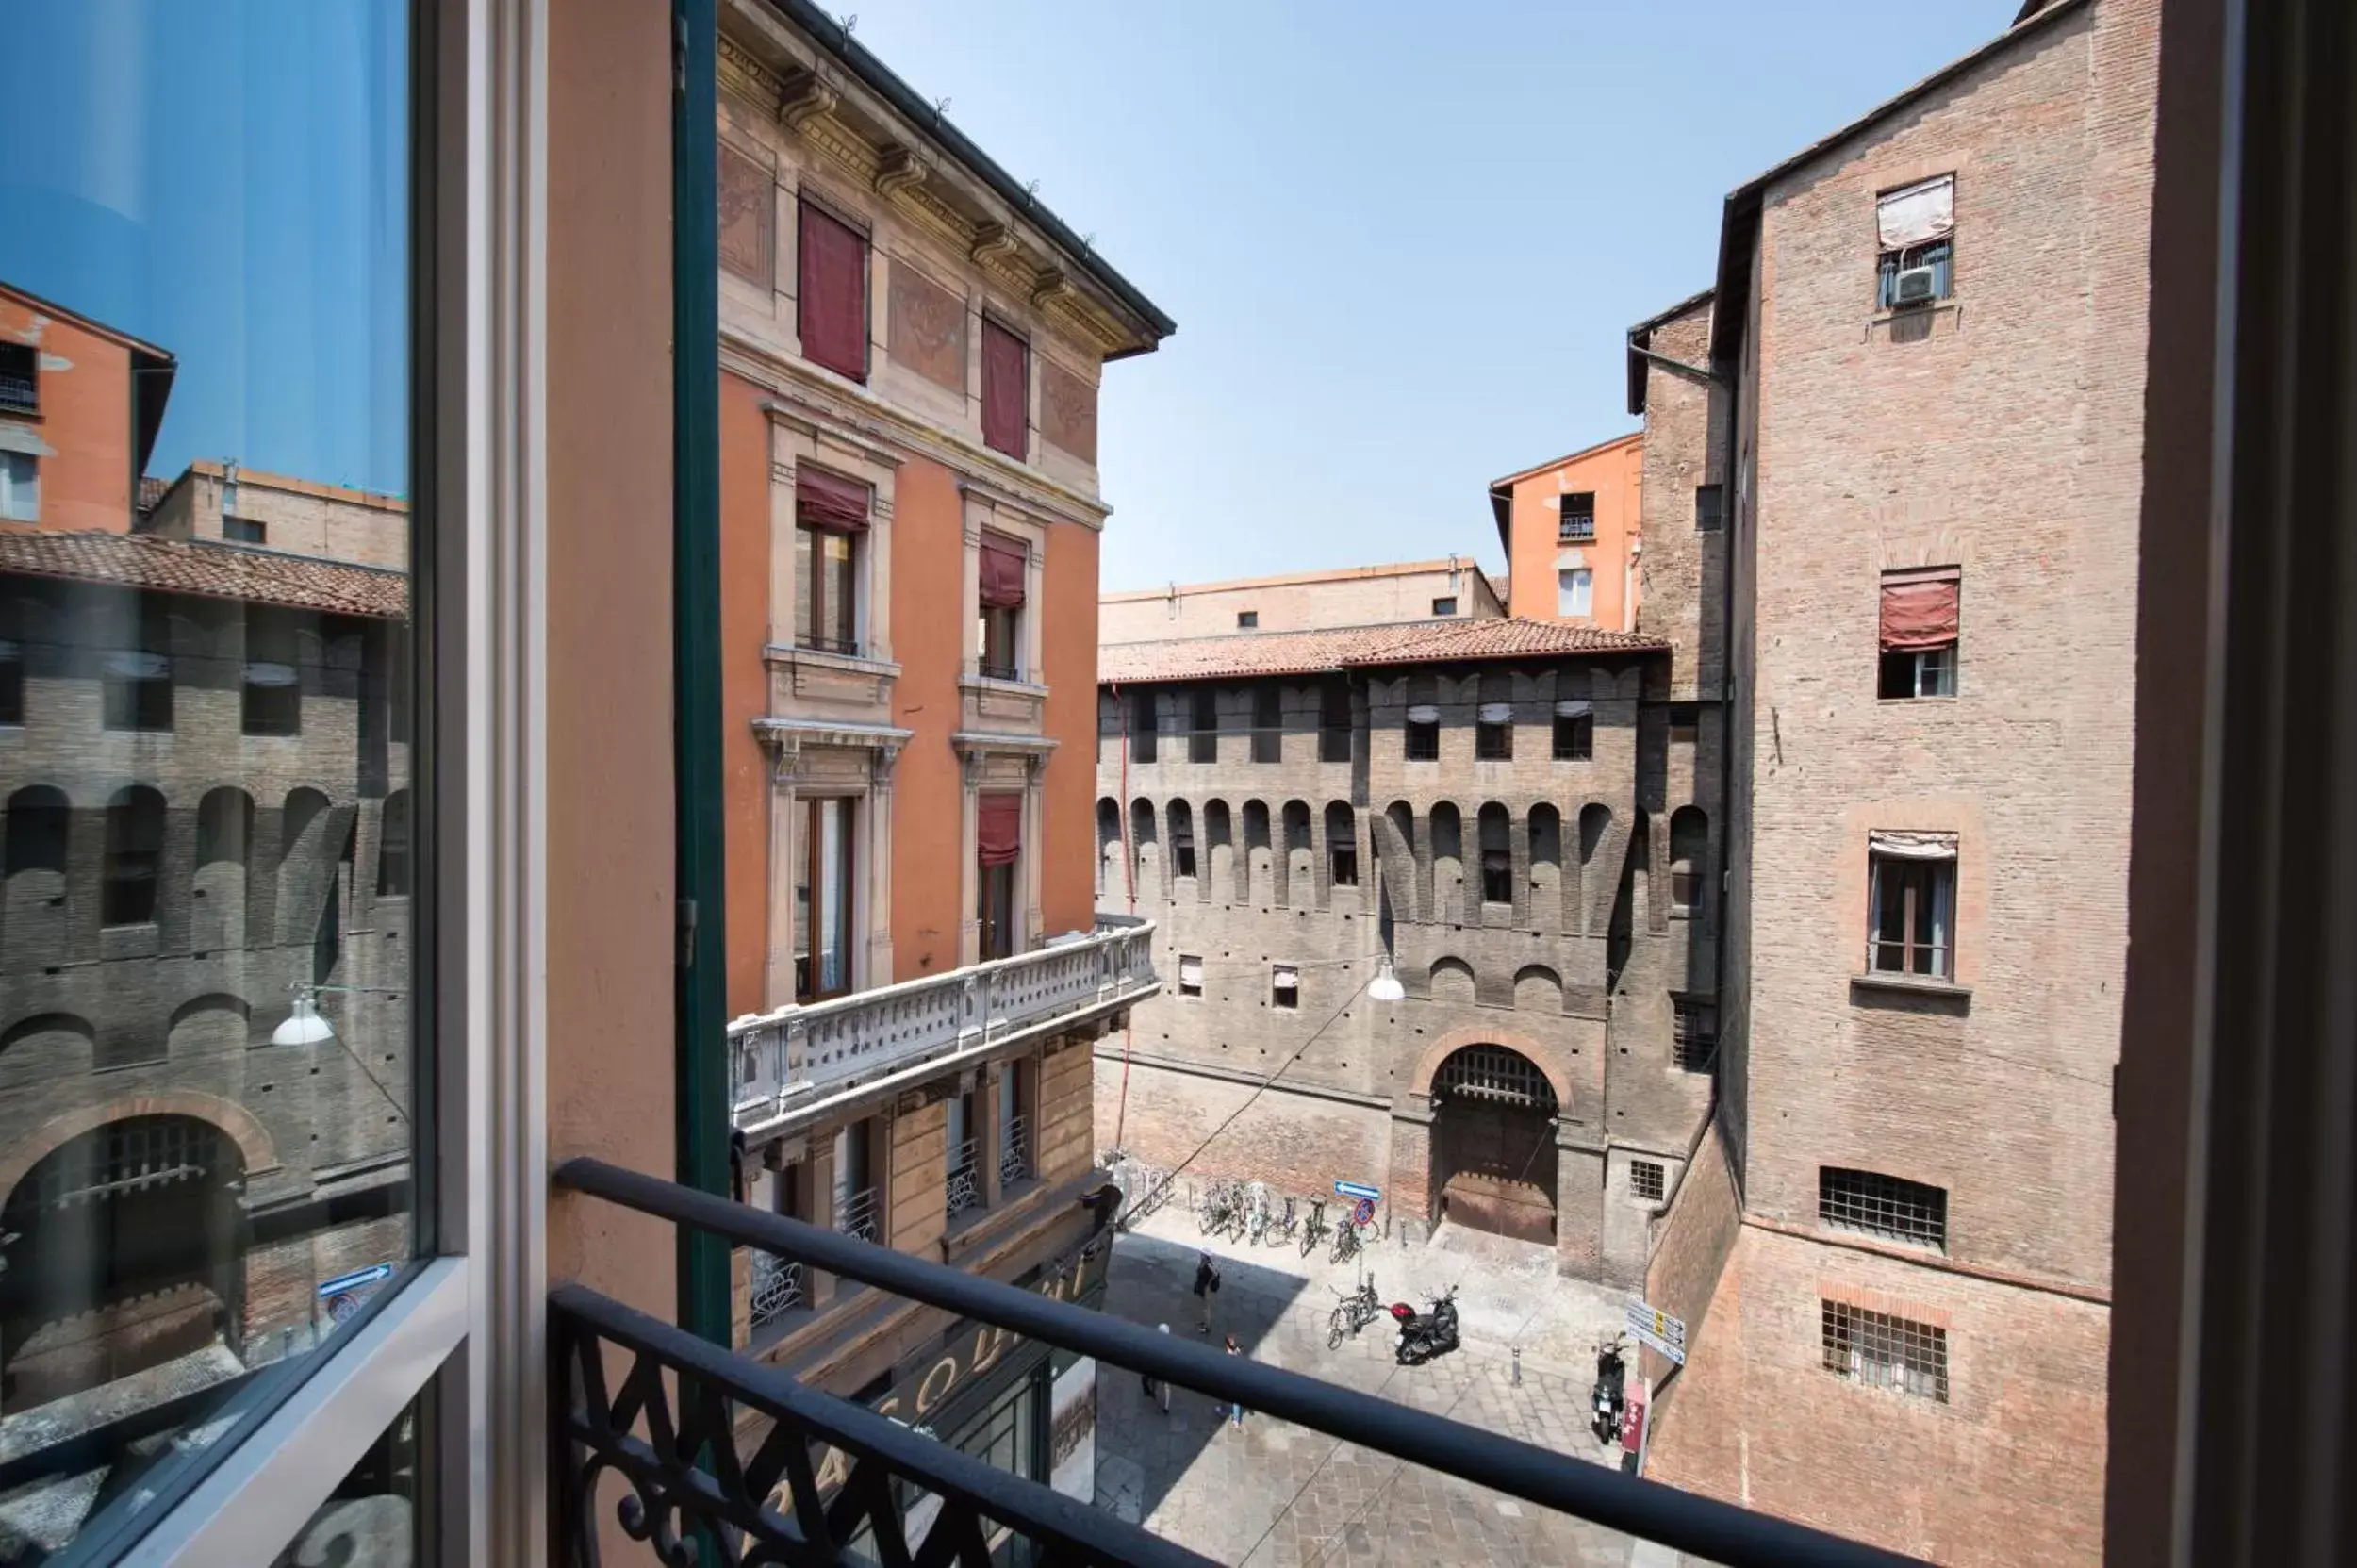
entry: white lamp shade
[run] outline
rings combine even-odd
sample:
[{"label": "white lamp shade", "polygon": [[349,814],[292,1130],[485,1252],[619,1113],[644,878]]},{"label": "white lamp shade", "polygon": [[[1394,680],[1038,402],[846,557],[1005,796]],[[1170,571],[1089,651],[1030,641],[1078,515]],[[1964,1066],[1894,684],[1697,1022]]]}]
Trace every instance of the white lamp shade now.
[{"label": "white lamp shade", "polygon": [[1370,999],[1383,1002],[1397,1002],[1405,998],[1404,986],[1397,978],[1389,960],[1379,964],[1377,974],[1368,984],[1367,991]]},{"label": "white lamp shade", "polygon": [[314,1000],[309,996],[298,996],[287,1019],[272,1032],[272,1042],[274,1046],[315,1045],[333,1039],[335,1033],[329,1022],[318,1013]]}]

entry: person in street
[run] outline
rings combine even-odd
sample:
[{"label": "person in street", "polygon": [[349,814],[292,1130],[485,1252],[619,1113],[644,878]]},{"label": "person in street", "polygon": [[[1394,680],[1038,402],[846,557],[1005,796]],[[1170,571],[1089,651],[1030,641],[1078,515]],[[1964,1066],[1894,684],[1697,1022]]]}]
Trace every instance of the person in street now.
[{"label": "person in street", "polygon": [[[1142,1382],[1146,1395],[1158,1401],[1162,1411],[1166,1416],[1171,1409],[1171,1395],[1168,1382],[1154,1378],[1149,1375],[1142,1375]],[[1171,1332],[1167,1323],[1158,1323],[1157,1328],[1161,1334],[1167,1335]]]},{"label": "person in street", "polygon": [[[1231,1423],[1234,1428],[1241,1431],[1244,1424],[1244,1407],[1240,1402],[1230,1405]],[[1230,1356],[1242,1356],[1240,1345],[1235,1334],[1231,1332],[1225,1337],[1225,1352]]]},{"label": "person in street", "polygon": [[1220,1277],[1210,1254],[1204,1251],[1199,1256],[1193,1290],[1202,1305],[1198,1332],[1208,1336],[1212,1325],[1214,1299],[1220,1286]]}]

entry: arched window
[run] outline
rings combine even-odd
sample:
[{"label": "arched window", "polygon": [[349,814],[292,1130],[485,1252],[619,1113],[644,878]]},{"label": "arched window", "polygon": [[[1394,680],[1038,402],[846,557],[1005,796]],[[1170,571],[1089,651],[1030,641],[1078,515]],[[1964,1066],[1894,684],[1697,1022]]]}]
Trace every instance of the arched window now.
[{"label": "arched window", "polygon": [[148,786],[130,786],[117,792],[107,807],[102,876],[102,924],[112,926],[145,924],[155,920],[164,836],[165,805],[161,794]]},{"label": "arched window", "polygon": [[1481,862],[1482,899],[1487,903],[1512,903],[1513,885],[1509,816],[1505,806],[1495,801],[1485,803],[1478,812],[1477,826]]},{"label": "arched window", "polygon": [[1204,846],[1209,857],[1208,868],[1212,889],[1211,898],[1224,903],[1236,899],[1236,890],[1231,813],[1227,801],[1214,798],[1206,802],[1203,813]]},{"label": "arched window", "polygon": [[1154,807],[1147,799],[1139,796],[1131,803],[1131,839],[1142,881],[1145,873],[1157,856],[1158,838]]},{"label": "arched window", "polygon": [[1306,801],[1293,800],[1282,806],[1283,857],[1282,865],[1286,880],[1286,900],[1301,908],[1314,905],[1314,850],[1312,843],[1310,811]]},{"label": "arched window", "polygon": [[208,791],[200,801],[196,835],[196,864],[199,870],[223,862],[243,867],[249,859],[254,816],[253,799],[241,789],[223,787]]},{"label": "arched window", "polygon": [[70,809],[66,795],[56,787],[37,785],[20,789],[9,797],[7,805],[5,862],[7,875],[11,878],[23,872],[40,870],[62,875],[66,872]]},{"label": "arched window", "polygon": [[1197,876],[1196,850],[1194,833],[1192,807],[1185,800],[1173,800],[1165,807],[1170,850],[1170,875],[1175,879],[1192,879]]},{"label": "arched window", "polygon": [[1269,811],[1264,801],[1249,799],[1243,807],[1245,863],[1245,893],[1247,901],[1267,904],[1275,902],[1275,876]]},{"label": "arched window", "polygon": [[1333,887],[1356,886],[1358,883],[1358,855],[1353,809],[1343,801],[1329,802],[1325,812],[1325,820],[1329,883]]},{"label": "arched window", "polygon": [[1698,878],[1706,857],[1707,821],[1706,814],[1699,808],[1689,804],[1674,811],[1670,822],[1671,892],[1673,911],[1687,912],[1696,907],[1700,885]]},{"label": "arched window", "polygon": [[1460,815],[1453,803],[1442,801],[1435,804],[1430,811],[1433,916],[1438,923],[1459,924],[1464,920],[1463,853]]}]

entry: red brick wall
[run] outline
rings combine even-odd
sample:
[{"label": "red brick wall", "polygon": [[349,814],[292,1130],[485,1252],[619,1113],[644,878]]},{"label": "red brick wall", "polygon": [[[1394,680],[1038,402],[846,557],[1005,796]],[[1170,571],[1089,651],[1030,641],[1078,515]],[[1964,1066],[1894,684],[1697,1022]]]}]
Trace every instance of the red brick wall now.
[{"label": "red brick wall", "polygon": [[[1722,1136],[1715,1127],[1702,1140],[1657,1230],[1645,1279],[1644,1300],[1685,1321],[1689,1346],[1697,1340],[1708,1317],[1715,1290],[1740,1229],[1741,1214]],[[1648,1347],[1640,1356],[1643,1375],[1658,1383],[1671,1373],[1668,1361]],[[1656,1428],[1668,1420],[1676,1397],[1673,1384],[1667,1398],[1655,1404]]]}]

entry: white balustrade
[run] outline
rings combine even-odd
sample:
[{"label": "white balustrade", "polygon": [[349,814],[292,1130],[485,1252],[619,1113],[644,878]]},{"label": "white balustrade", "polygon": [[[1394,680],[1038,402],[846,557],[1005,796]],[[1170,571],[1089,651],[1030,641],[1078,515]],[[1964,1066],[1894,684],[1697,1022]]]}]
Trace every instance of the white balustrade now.
[{"label": "white balustrade", "polygon": [[735,1125],[749,1128],[788,1113],[803,1098],[1106,1004],[1148,993],[1156,982],[1151,957],[1152,923],[1106,928],[1033,951],[816,1003],[794,1005],[737,1019],[728,1031]]}]

